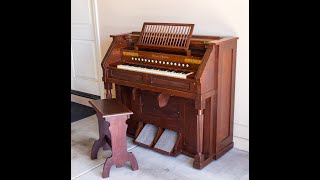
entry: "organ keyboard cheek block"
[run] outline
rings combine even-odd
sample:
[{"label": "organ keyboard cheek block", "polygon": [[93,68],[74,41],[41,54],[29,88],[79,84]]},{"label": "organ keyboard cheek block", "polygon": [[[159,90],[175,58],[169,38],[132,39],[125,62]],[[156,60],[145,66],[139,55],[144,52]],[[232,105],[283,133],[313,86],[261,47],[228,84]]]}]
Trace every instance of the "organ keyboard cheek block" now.
[{"label": "organ keyboard cheek block", "polygon": [[233,123],[235,78],[237,43],[237,37],[231,37],[192,35],[194,25],[177,23],[144,23],[141,32],[134,32],[116,35],[111,35],[113,40],[102,62],[104,87],[106,91],[106,97],[111,98],[112,83],[115,83],[116,98],[126,106],[134,113],[127,121],[128,126],[127,135],[133,137],[136,144],[149,148],[161,153],[173,156],[183,153],[194,158],[193,167],[199,169],[203,168],[212,161],[220,157],[233,147]]}]

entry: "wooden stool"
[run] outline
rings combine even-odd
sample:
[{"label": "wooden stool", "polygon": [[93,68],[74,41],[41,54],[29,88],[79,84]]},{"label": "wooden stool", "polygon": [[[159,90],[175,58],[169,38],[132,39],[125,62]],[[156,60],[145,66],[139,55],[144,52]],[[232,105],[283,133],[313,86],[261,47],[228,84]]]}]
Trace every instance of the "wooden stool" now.
[{"label": "wooden stool", "polygon": [[117,168],[125,165],[126,161],[129,161],[131,165],[132,171],[138,170],[138,164],[135,157],[133,153],[127,152],[126,135],[127,126],[126,121],[130,116],[133,112],[126,107],[115,99],[104,99],[100,100],[94,100],[88,101],[96,111],[97,119],[98,117],[99,133],[99,138],[94,144],[91,151],[91,159],[96,159],[100,146],[105,150],[112,148],[112,156],[106,159],[103,169],[102,177],[104,178],[109,177],[110,167],[115,164]]}]

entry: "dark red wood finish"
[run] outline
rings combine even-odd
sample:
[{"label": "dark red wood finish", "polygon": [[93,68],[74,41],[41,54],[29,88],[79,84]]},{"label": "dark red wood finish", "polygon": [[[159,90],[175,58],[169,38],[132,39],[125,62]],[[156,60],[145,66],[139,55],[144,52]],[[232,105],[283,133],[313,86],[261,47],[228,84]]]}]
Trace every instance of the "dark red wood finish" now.
[{"label": "dark red wood finish", "polygon": [[[149,123],[159,127],[157,139],[165,129],[170,129],[179,133],[179,137],[172,153],[160,152],[174,156],[181,153],[189,156],[194,157],[193,167],[199,169],[204,167],[213,160],[220,157],[233,147],[233,125],[235,73],[237,41],[238,37],[202,36],[192,34],[188,48],[190,55],[183,54],[179,51],[167,51],[167,49],[159,49],[138,51],[134,49],[140,37],[140,32],[126,33],[128,34],[113,35],[113,41],[109,49],[102,62],[103,74],[103,79],[107,93],[111,93],[111,84],[115,83],[117,99],[135,113],[127,121],[128,125],[127,134],[133,137],[137,137],[145,123]],[[186,79],[181,79],[117,69],[116,65],[124,63],[143,63],[141,62],[131,62],[130,55],[133,57],[149,58],[174,62],[189,63],[191,67],[175,67],[164,65],[160,65],[148,64],[152,66],[170,69],[177,69],[182,71],[195,72]]]},{"label": "dark red wood finish", "polygon": [[108,158],[105,162],[103,169],[102,176],[104,178],[109,177],[110,170],[112,165],[116,165],[117,168],[125,165],[126,161],[129,161],[131,165],[133,171],[138,169],[138,165],[137,161],[135,157],[132,152],[127,152],[127,146],[126,135],[127,127],[126,120],[130,117],[131,111],[117,100],[115,99],[105,99],[101,100],[93,100],[89,101],[93,108],[96,110],[99,124],[99,139],[94,144],[91,153],[91,158],[96,159],[99,148],[101,147],[105,150],[111,147],[112,151],[112,156]]}]

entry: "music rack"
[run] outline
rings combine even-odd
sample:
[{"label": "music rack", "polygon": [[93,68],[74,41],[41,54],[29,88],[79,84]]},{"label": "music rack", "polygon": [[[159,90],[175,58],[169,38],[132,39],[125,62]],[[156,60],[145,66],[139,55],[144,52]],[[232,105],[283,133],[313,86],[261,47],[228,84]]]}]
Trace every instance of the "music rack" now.
[{"label": "music rack", "polygon": [[144,49],[160,49],[169,50],[184,51],[188,55],[190,54],[189,47],[190,42],[194,26],[194,24],[172,23],[155,23],[145,22],[143,25],[140,37],[135,47],[135,50]]}]

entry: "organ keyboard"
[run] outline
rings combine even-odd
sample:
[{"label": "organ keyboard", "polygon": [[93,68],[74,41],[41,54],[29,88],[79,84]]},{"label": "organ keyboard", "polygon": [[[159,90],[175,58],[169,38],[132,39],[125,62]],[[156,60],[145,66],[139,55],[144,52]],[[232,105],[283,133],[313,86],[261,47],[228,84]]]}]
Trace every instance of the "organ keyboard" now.
[{"label": "organ keyboard", "polygon": [[132,71],[145,73],[159,75],[170,77],[185,79],[186,79],[188,75],[193,74],[193,72],[185,72],[176,70],[172,70],[161,68],[150,67],[141,65],[129,64],[120,64],[122,65],[117,65],[118,70],[119,69],[122,69]]},{"label": "organ keyboard", "polygon": [[175,156],[181,153],[194,158],[193,168],[201,169],[213,160],[217,159],[233,147],[233,114],[235,73],[237,37],[204,36],[192,35],[194,25],[177,23],[144,23],[141,32],[134,32],[111,36],[113,40],[102,62],[104,84],[107,98],[111,98],[112,83],[116,84],[116,98],[135,113],[127,120],[128,126],[127,134],[134,138],[134,142],[140,145],[168,155]]}]

